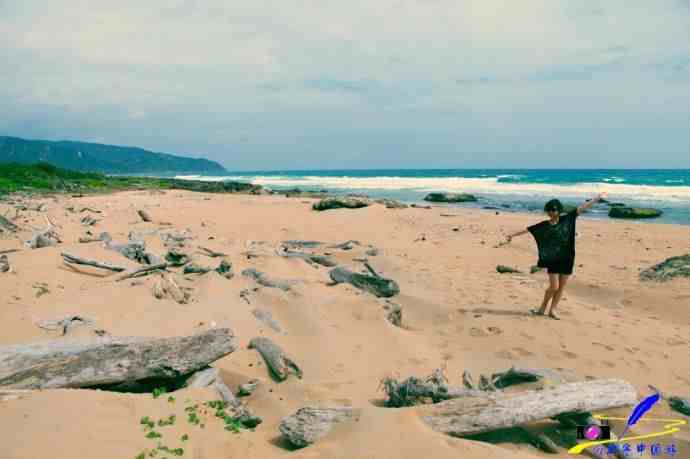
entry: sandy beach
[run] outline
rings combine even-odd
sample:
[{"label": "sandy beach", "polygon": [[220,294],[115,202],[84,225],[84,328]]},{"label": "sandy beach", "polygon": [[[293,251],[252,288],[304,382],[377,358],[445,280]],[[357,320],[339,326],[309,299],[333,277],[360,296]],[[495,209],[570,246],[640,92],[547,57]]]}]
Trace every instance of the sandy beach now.
[{"label": "sandy beach", "polygon": [[[537,257],[534,240],[528,234],[503,247],[493,247],[506,236],[540,220],[534,215],[448,207],[389,209],[378,203],[362,209],[311,210],[313,199],[168,191],[133,191],[75,198],[61,195],[31,201],[46,203],[43,211],[24,210],[14,222],[21,231],[0,233],[0,250],[21,249],[7,255],[12,270],[0,274],[0,345],[95,337],[96,329],[107,335],[165,337],[190,335],[215,327],[229,327],[236,336],[238,350],[212,364],[232,390],[251,379],[261,380],[257,390],[243,401],[264,421],[253,431],[234,433],[223,430],[221,422],[208,422],[204,430],[185,421],[185,400],[207,401],[219,398],[211,388],[176,390],[174,403],[163,397],[82,389],[61,389],[32,392],[0,403],[0,455],[3,459],[68,458],[132,459],[156,442],[145,437],[139,420],[144,416],[159,419],[176,413],[178,423],[160,430],[169,447],[184,447],[184,457],[198,459],[303,457],[344,458],[531,458],[547,456],[529,444],[487,443],[441,435],[422,423],[414,408],[383,408],[382,377],[426,376],[439,367],[453,384],[461,384],[461,373],[490,374],[515,366],[570,371],[581,379],[618,378],[631,382],[640,394],[649,394],[648,384],[672,394],[690,397],[690,283],[684,277],[662,283],[640,281],[639,272],[670,257],[689,253],[689,226],[588,219],[585,214],[578,221],[576,269],[560,306],[561,321],[529,316],[528,310],[540,304],[547,281],[545,273],[529,273]],[[227,254],[235,275],[229,280],[213,272],[202,275],[184,275],[176,268],[171,275],[191,294],[188,305],[152,296],[157,274],[115,283],[111,272],[89,267],[70,268],[62,262],[61,251],[131,268],[138,264],[96,242],[78,243],[89,229],[95,236],[106,230],[115,241],[126,242],[130,232],[145,241],[148,252],[165,255],[163,234],[187,235],[183,250],[199,265],[216,267],[219,260],[200,253],[199,246]],[[326,243],[318,252],[327,252],[340,264],[361,272],[363,257],[382,275],[398,282],[401,293],[390,300],[402,307],[402,328],[386,321],[386,301],[345,284],[329,286],[328,267],[310,265],[301,259],[276,256],[275,249],[284,240],[314,240]],[[361,409],[359,421],[340,425],[318,443],[298,451],[290,447],[277,430],[281,419],[302,407],[317,404],[347,405]],[[304,377],[277,382],[270,377],[260,355],[246,345],[255,336],[269,336],[300,364]],[[45,228],[47,215],[63,241],[57,246],[31,250],[23,246],[34,228]],[[73,327],[65,337],[36,324],[70,315],[93,318],[94,324]],[[251,267],[276,278],[296,281],[289,291],[263,287],[240,272]],[[690,458],[690,427],[674,435],[679,457]],[[252,313],[257,308],[271,313],[283,332],[274,331]],[[655,416],[680,417],[664,403],[655,408]],[[496,264],[516,267],[522,274],[498,274]],[[358,241],[351,250],[326,247],[350,240]],[[14,207],[0,201],[0,214],[14,215]],[[88,214],[99,221],[86,227],[79,220]],[[136,211],[143,208],[154,221],[143,222]],[[373,247],[379,250],[375,256],[365,254]],[[625,417],[629,409],[612,410]]]}]

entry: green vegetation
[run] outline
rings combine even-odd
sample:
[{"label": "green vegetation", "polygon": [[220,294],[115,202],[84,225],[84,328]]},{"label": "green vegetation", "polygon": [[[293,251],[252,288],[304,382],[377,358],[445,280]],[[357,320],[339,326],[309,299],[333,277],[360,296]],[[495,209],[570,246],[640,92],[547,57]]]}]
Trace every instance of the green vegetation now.
[{"label": "green vegetation", "polygon": [[140,177],[110,176],[98,173],[88,172],[80,172],[59,168],[47,163],[40,163],[28,165],[15,163],[0,163],[0,195],[17,191],[45,193],[57,192],[78,193],[101,193],[124,190],[155,190],[174,189],[218,193],[247,192],[258,192],[262,187],[255,185],[236,182],[212,182],[196,180],[185,180],[170,178]]},{"label": "green vegetation", "polygon": [[60,167],[81,171],[92,171],[115,174],[163,173],[190,174],[211,173],[217,175],[227,174],[226,170],[216,162],[205,159],[184,157],[161,153],[157,153],[134,147],[127,147],[81,142],[65,141],[26,140],[21,138],[0,136],[0,162],[14,162],[22,164],[29,164],[45,161]]},{"label": "green vegetation", "polygon": [[167,393],[167,389],[164,387],[158,387],[160,388],[155,388],[152,393],[154,399],[158,398],[162,395],[166,393]]}]

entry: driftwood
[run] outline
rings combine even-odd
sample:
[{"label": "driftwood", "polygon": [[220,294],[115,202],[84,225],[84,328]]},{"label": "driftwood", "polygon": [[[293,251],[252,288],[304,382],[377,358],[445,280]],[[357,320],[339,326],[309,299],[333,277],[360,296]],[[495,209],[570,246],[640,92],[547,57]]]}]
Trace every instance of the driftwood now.
[{"label": "driftwood", "polygon": [[11,221],[5,217],[0,215],[0,227],[5,229],[11,232],[15,232],[19,229],[18,226]]},{"label": "driftwood", "polygon": [[219,265],[215,270],[218,274],[228,279],[230,279],[234,277],[234,273],[232,269],[232,263],[226,260],[221,260],[220,264]]},{"label": "driftwood", "polygon": [[95,324],[95,320],[91,318],[77,315],[72,315],[56,320],[45,320],[37,322],[37,326],[40,328],[53,331],[56,330],[61,330],[62,337],[68,333],[70,329],[78,325],[85,325],[89,326]]},{"label": "driftwood", "polygon": [[602,410],[629,405],[634,405],[637,401],[637,395],[633,386],[623,380],[609,379],[562,384],[552,389],[537,391],[528,391],[510,394],[502,392],[484,392],[477,396],[454,399],[432,405],[421,407],[419,412],[423,421],[435,431],[455,436],[465,436],[522,425],[535,421],[552,417],[565,412]]},{"label": "driftwood", "polygon": [[78,241],[81,243],[86,243],[95,242],[106,241],[111,240],[111,236],[106,232],[102,232],[98,237],[88,236],[84,236],[79,238]]},{"label": "driftwood", "polygon": [[[400,291],[398,284],[393,280],[382,277],[377,274],[372,276],[352,272],[344,266],[338,266],[329,272],[330,277],[335,284],[342,283],[349,283],[358,288],[369,292],[378,297],[391,297],[397,295]],[[370,269],[368,263],[364,265]]]},{"label": "driftwood", "polygon": [[121,272],[126,270],[126,268],[120,266],[112,265],[108,263],[83,258],[72,255],[68,253],[63,252],[61,255],[66,263],[71,264],[87,265],[116,272]]},{"label": "driftwood", "polygon": [[179,304],[186,304],[189,302],[190,296],[188,292],[177,284],[171,277],[161,274],[160,278],[155,282],[152,288],[153,294],[157,299],[171,298]]},{"label": "driftwood", "polygon": [[419,404],[424,404],[427,400],[433,403],[457,398],[482,396],[484,392],[478,390],[446,385],[447,381],[443,375],[441,370],[437,369],[429,377],[422,379],[414,377],[410,377],[400,382],[391,377],[384,378],[381,382],[382,386],[388,397],[385,403],[386,407],[398,407],[413,406]]},{"label": "driftwood", "polygon": [[373,247],[372,247],[367,250],[366,250],[365,254],[368,256],[376,256],[379,254],[379,250],[377,248]]},{"label": "driftwood", "polygon": [[294,445],[298,447],[304,447],[314,443],[328,434],[335,424],[357,421],[360,415],[360,410],[350,407],[335,407],[331,408],[313,407],[302,407],[295,414],[286,417],[281,420],[279,427],[280,432]]},{"label": "driftwood", "polygon": [[289,291],[296,281],[292,280],[288,280],[278,279],[272,278],[261,272],[253,268],[248,268],[242,271],[242,275],[249,277],[253,279],[260,285],[267,287],[277,288],[285,291]]},{"label": "driftwood", "polygon": [[212,269],[212,268],[206,266],[202,266],[195,263],[189,263],[185,265],[184,270],[183,269],[184,274],[205,274],[213,270]]},{"label": "driftwood", "polygon": [[302,377],[302,371],[292,359],[286,355],[282,349],[270,339],[263,337],[254,337],[249,344],[249,349],[255,349],[261,354],[269,368],[273,376],[280,381],[284,381],[288,376],[291,373],[301,379]]},{"label": "driftwood", "polygon": [[226,402],[231,409],[233,414],[233,418],[247,428],[253,428],[262,423],[262,419],[260,417],[253,415],[250,411],[232,392],[222,380],[219,376],[215,381],[214,386],[223,400]]},{"label": "driftwood", "polygon": [[11,268],[9,262],[8,258],[7,256],[3,254],[4,255],[0,255],[0,272],[9,272]]},{"label": "driftwood", "polygon": [[150,253],[146,252],[146,245],[144,241],[136,240],[131,240],[125,244],[114,243],[108,234],[105,239],[105,248],[118,252],[127,258],[142,264],[154,265],[164,262],[159,257]]},{"label": "driftwood", "polygon": [[99,220],[89,215],[86,215],[80,219],[80,223],[85,226],[91,226],[98,222]]},{"label": "driftwood", "polygon": [[146,266],[130,271],[119,276],[114,280],[120,281],[149,274],[149,273],[167,268],[167,263],[160,263],[157,264]]},{"label": "driftwood", "polygon": [[21,250],[19,249],[3,249],[5,250],[0,250],[0,255],[3,255],[11,253],[19,252]]},{"label": "driftwood", "polygon": [[328,267],[333,267],[337,265],[337,262],[327,256],[302,252],[298,252],[290,250],[284,246],[280,246],[276,251],[276,255],[287,258],[301,258],[306,262],[312,265],[316,264]]},{"label": "driftwood", "polygon": [[347,241],[342,243],[329,246],[328,247],[328,248],[332,248],[344,250],[350,250],[356,245],[360,245],[362,244],[358,241],[354,240],[349,240]]},{"label": "driftwood", "polygon": [[44,230],[35,232],[31,239],[25,242],[26,246],[32,249],[54,246],[62,242],[59,236],[53,227],[49,227]]},{"label": "driftwood", "polygon": [[199,247],[203,252],[203,254],[212,258],[221,257],[223,257],[228,256],[225,253],[214,251],[205,247],[199,246]]},{"label": "driftwood", "polygon": [[82,207],[80,210],[81,213],[86,212],[90,212],[100,214],[101,212],[100,210],[88,207]]},{"label": "driftwood", "polygon": [[282,328],[279,324],[273,317],[271,312],[269,311],[259,309],[255,309],[251,312],[257,319],[263,322],[275,331],[279,333],[285,333]]},{"label": "driftwood", "polygon": [[137,213],[142,220],[142,221],[147,222],[151,222],[153,221],[150,215],[144,210],[137,210]]},{"label": "driftwood", "polygon": [[203,388],[208,387],[214,384],[220,377],[220,372],[217,368],[209,367],[200,370],[194,373],[187,379],[185,383],[185,387],[194,388]]},{"label": "driftwood", "polygon": [[295,248],[299,249],[306,248],[315,248],[323,244],[323,243],[319,241],[309,240],[288,240],[282,241],[282,245],[283,245],[289,248]]},{"label": "driftwood", "polygon": [[233,341],[234,336],[229,329],[213,329],[197,335],[169,338],[154,338],[132,337],[118,338],[106,337],[83,341],[58,341],[0,347],[0,386],[22,389],[67,388],[87,387],[142,380],[148,378],[175,378],[208,366],[212,362],[234,351],[236,347]]}]

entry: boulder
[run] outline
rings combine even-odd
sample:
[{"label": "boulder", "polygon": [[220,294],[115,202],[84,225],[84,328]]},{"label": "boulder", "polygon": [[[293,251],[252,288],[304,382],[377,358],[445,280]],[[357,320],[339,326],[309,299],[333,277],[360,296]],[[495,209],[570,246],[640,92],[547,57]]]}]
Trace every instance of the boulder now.
[{"label": "boulder", "polygon": [[435,202],[457,203],[460,202],[475,202],[478,200],[474,195],[466,193],[459,193],[437,192],[433,192],[424,197],[424,201]]},{"label": "boulder", "polygon": [[356,197],[329,197],[321,200],[313,204],[312,209],[318,211],[322,211],[331,209],[344,208],[355,209],[369,206],[370,202],[368,199]]},{"label": "boulder", "polygon": [[609,217],[614,218],[636,219],[637,218],[655,218],[661,216],[663,212],[659,209],[649,208],[623,207],[611,207],[609,210]]},{"label": "boulder", "polygon": [[393,209],[406,208],[409,206],[408,205],[398,201],[392,199],[384,198],[383,199],[379,199],[374,202],[384,205],[386,208]]},{"label": "boulder", "polygon": [[506,273],[520,273],[521,271],[511,267],[503,265],[497,265],[496,267],[496,271],[501,274]]}]

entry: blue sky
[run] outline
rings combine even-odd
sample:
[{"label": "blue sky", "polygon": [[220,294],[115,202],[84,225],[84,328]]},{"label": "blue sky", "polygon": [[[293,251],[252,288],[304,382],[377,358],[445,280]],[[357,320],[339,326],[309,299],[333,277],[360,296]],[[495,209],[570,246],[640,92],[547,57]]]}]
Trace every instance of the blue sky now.
[{"label": "blue sky", "polygon": [[449,167],[690,167],[690,3],[686,0],[532,0],[308,1],[132,0],[108,1],[0,0],[0,134],[34,138],[87,140],[211,158],[231,169],[271,169]]}]

